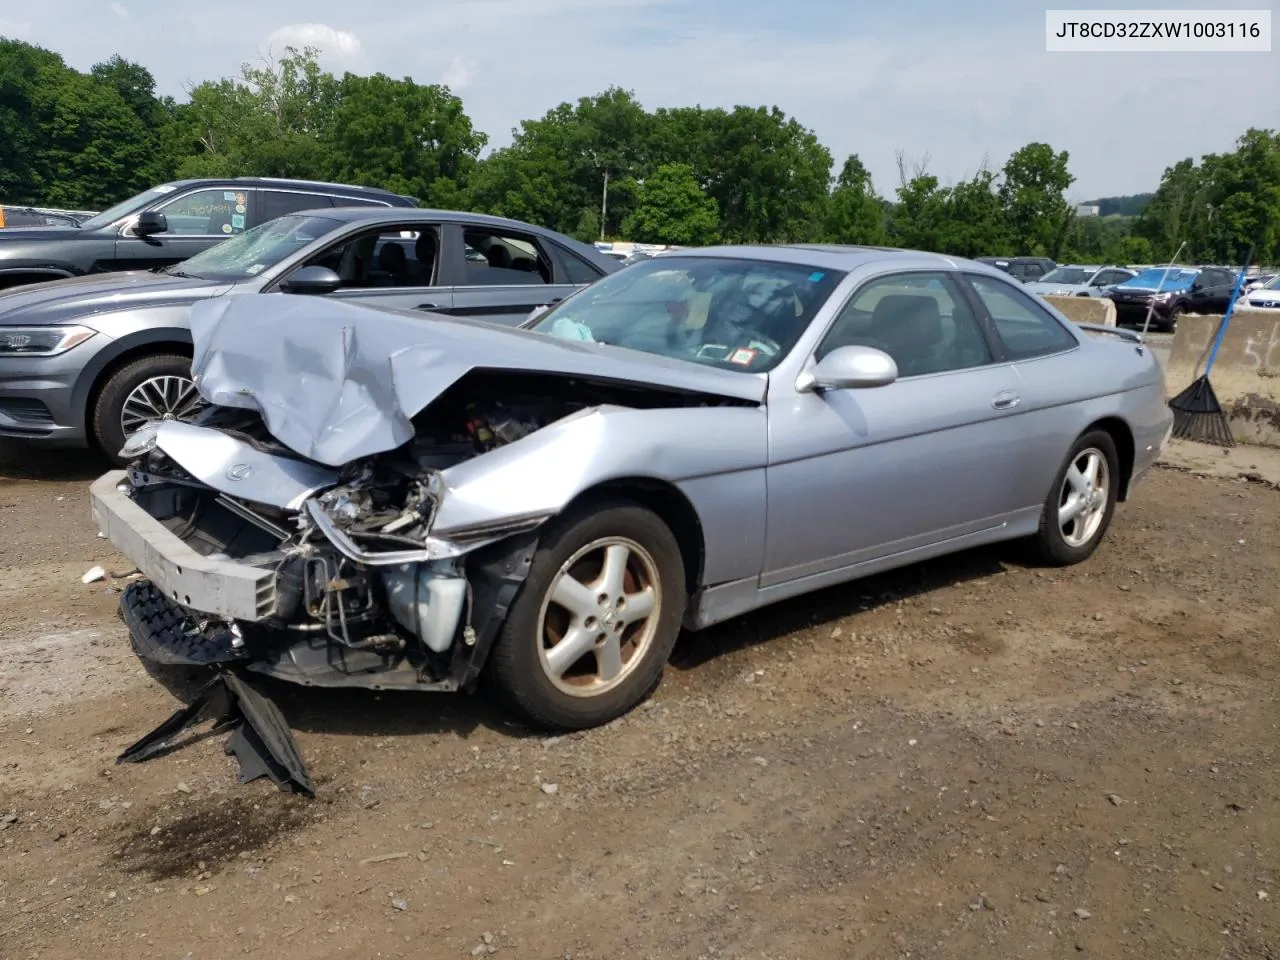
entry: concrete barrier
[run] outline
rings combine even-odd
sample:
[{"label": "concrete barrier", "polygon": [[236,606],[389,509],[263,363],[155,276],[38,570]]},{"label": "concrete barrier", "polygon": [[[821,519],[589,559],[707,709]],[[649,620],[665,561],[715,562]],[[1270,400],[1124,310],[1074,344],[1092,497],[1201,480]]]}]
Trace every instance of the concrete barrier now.
[{"label": "concrete barrier", "polygon": [[[1210,380],[1228,418],[1235,440],[1280,447],[1280,310],[1238,310],[1232,317],[1210,374]],[[1180,318],[1165,371],[1167,390],[1171,397],[1183,389],[1202,372],[1221,320],[1220,316],[1189,315]]]},{"label": "concrete barrier", "polygon": [[1063,296],[1047,296],[1042,298],[1074,322],[1110,326],[1116,326],[1116,312],[1114,303],[1109,299],[1097,297]]}]

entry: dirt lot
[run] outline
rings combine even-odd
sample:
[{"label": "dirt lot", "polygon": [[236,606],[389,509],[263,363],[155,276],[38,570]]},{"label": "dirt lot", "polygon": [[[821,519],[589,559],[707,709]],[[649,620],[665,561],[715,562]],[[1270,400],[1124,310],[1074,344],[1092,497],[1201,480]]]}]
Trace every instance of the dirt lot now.
[{"label": "dirt lot", "polygon": [[283,691],[281,698],[320,792],[306,803],[259,783],[241,787],[217,737],[140,766],[115,766],[114,756],[176,706],[130,656],[109,583],[80,584],[88,566],[125,567],[89,525],[85,482],[103,468],[85,455],[33,456],[8,448],[0,460],[0,958],[442,957],[597,958],[1060,957],[1251,958],[1280,957],[1280,791],[1277,684],[1280,673],[1280,493],[1266,485],[1158,469],[1118,515],[1109,540],[1091,562],[1063,572],[1025,567],[1015,546],[971,553],[819,594],[684,640],[661,689],[644,708],[606,729],[560,738],[533,737],[473,699]]}]

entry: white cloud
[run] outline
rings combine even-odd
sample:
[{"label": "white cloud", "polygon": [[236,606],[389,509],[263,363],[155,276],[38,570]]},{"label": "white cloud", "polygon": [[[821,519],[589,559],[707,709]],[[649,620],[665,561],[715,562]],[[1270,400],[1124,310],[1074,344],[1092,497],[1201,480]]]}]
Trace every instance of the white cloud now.
[{"label": "white cloud", "polygon": [[108,6],[108,9],[118,18],[122,20],[127,20],[129,16],[128,9],[121,3],[117,0],[113,0]]},{"label": "white cloud", "polygon": [[474,61],[468,61],[456,56],[449,63],[442,76],[441,83],[450,88],[455,94],[462,90],[469,85],[475,74],[476,66]]},{"label": "white cloud", "polygon": [[326,68],[340,72],[347,70],[358,71],[367,69],[368,62],[362,42],[355,34],[321,23],[287,24],[274,30],[266,37],[264,42],[271,53],[277,55],[288,45],[300,50],[306,47],[315,47],[319,52],[319,60]]},{"label": "white cloud", "polygon": [[0,37],[5,37],[13,39],[26,39],[31,35],[32,25],[30,21],[17,21],[0,19]]}]

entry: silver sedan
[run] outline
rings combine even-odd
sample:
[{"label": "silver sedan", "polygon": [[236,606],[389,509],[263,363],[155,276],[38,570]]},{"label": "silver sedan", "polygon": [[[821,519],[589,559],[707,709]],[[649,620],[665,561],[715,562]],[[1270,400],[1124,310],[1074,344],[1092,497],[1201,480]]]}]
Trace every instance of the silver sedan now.
[{"label": "silver sedan", "polygon": [[1159,363],[1134,333],[1074,325],[1001,271],[977,263],[904,250],[800,245],[690,249],[634,263],[537,314],[521,329],[297,296],[272,295],[204,301],[192,313],[195,383],[208,406],[197,422],[152,424],[128,441],[135,469],[106,475],[92,490],[97,524],[148,578],[124,594],[124,615],[141,656],[319,685],[428,691],[471,689],[484,674],[507,702],[537,726],[587,728],[626,713],[655,688],[681,627],[694,631],[796,595],[982,544],[1027,537],[1047,564],[1079,563],[1096,551],[1118,506],[1157,458],[1172,429]]}]

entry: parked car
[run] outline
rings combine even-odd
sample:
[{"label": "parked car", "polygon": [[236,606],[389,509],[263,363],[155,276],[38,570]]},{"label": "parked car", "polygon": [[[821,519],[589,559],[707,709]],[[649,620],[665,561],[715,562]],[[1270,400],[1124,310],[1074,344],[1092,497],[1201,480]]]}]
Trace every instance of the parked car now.
[{"label": "parked car", "polygon": [[0,288],[102,272],[157,268],[177,263],[224,240],[284,214],[301,210],[336,206],[417,207],[417,199],[377,189],[347,185],[266,178],[181,180],[156,186],[79,223],[64,224],[61,229],[15,229],[12,225],[0,233]]},{"label": "parked car", "polygon": [[12,229],[22,227],[38,228],[59,226],[68,227],[77,227],[86,217],[69,211],[53,210],[32,207],[0,206],[0,229]]},{"label": "parked car", "polygon": [[1280,309],[1280,275],[1275,275],[1262,286],[1251,290],[1245,298],[1244,306],[1259,309]]},{"label": "parked car", "polygon": [[1280,275],[1273,273],[1263,273],[1247,278],[1244,290],[1246,293],[1266,287],[1274,281]]},{"label": "parked car", "polygon": [[511,324],[521,323],[535,306],[557,301],[582,286],[622,267],[585,244],[522,222],[471,214],[380,206],[333,208],[290,214],[251,228],[176,265],[156,270],[91,275],[0,291],[0,436],[53,444],[95,446],[114,456],[132,431],[150,419],[188,416],[197,398],[190,376],[191,337],[187,319],[192,304],[205,299],[281,292],[322,294],[338,300],[378,303]]},{"label": "parked car", "polygon": [[1157,458],[1172,429],[1160,364],[1133,332],[1075,325],[999,270],[930,253],[800,246],[689,249],[636,263],[574,294],[517,330],[455,317],[424,324],[411,313],[319,298],[243,297],[204,301],[192,310],[196,381],[209,405],[194,422],[164,421],[139,430],[128,442],[137,470],[109,472],[91,486],[95,523],[145,576],[122,596],[122,613],[142,658],[169,664],[220,664],[234,677],[268,676],[305,684],[419,691],[471,690],[483,672],[510,706],[537,726],[575,729],[605,723],[631,709],[655,687],[682,625],[695,631],[785,598],[981,544],[1028,537],[1047,564],[1075,564],[1095,552],[1117,508]]},{"label": "parked car", "polygon": [[1028,289],[1042,296],[1101,296],[1105,289],[1135,277],[1136,272],[1123,267],[1095,265],[1064,265],[1055,268],[1038,280],[1025,283]]},{"label": "parked car", "polygon": [[1149,305],[1153,303],[1151,325],[1154,329],[1172,332],[1176,329],[1179,318],[1187,313],[1213,314],[1225,312],[1235,288],[1236,274],[1227,268],[1215,267],[1152,267],[1141,272],[1133,278],[1115,286],[1107,294],[1116,306],[1118,324],[1131,324],[1140,326],[1145,323]]},{"label": "parked car", "polygon": [[997,268],[1023,282],[1028,282],[1040,280],[1058,265],[1050,258],[1028,257],[979,257],[977,261]]}]

